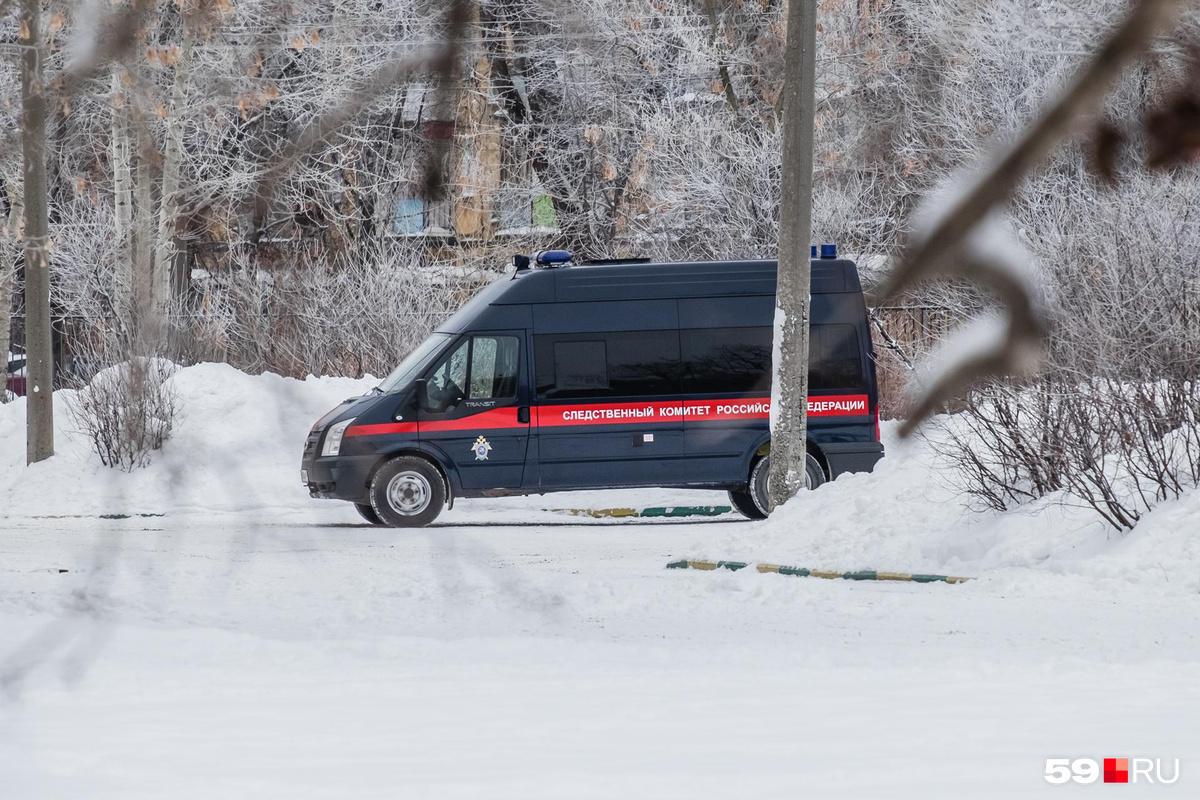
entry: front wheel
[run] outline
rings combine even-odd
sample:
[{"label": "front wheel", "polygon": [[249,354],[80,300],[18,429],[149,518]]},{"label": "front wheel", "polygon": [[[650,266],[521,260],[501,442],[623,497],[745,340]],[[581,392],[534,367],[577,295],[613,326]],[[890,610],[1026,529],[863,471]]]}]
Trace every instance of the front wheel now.
[{"label": "front wheel", "polygon": [[439,471],[431,464],[422,458],[403,456],[387,462],[375,473],[370,485],[369,494],[371,507],[384,524],[394,527],[422,527],[433,521],[440,513],[446,501],[447,493],[446,485]]},{"label": "front wheel", "polygon": [[[729,495],[732,505],[745,516],[751,519],[766,519],[772,508],[769,497],[769,455],[759,458],[752,466],[746,488],[730,491]],[[825,482],[824,472],[816,458],[810,453],[806,455],[805,488],[810,490],[816,488]]]},{"label": "front wheel", "polygon": [[355,507],[360,516],[371,525],[380,526],[386,525],[374,510],[370,504],[354,503]]}]

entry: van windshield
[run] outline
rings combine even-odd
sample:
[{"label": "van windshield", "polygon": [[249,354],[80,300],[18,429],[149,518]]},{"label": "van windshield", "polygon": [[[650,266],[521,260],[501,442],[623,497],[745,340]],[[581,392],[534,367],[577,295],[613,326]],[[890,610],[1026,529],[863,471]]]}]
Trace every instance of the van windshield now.
[{"label": "van windshield", "polygon": [[444,333],[432,333],[430,337],[409,354],[383,381],[377,388],[380,392],[388,393],[404,386],[414,380],[440,350],[447,341],[452,338],[452,334]]}]

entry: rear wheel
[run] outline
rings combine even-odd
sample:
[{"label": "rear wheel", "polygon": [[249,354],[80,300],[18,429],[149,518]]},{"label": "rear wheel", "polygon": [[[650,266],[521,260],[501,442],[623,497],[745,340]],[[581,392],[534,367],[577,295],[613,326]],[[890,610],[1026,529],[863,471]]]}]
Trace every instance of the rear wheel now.
[{"label": "rear wheel", "polygon": [[750,519],[763,519],[766,515],[761,513],[747,489],[729,491],[729,498],[731,503],[736,510],[744,516]]},{"label": "rear wheel", "polygon": [[[763,519],[768,516],[772,507],[769,498],[769,454],[759,459],[752,465],[747,486],[742,489],[729,491],[730,501],[739,512],[751,519]],[[816,458],[810,453],[806,457],[805,487],[810,490],[816,488],[825,482],[824,472]]]},{"label": "rear wheel", "polygon": [[425,459],[409,456],[402,456],[389,461],[377,471],[372,479],[369,492],[371,508],[384,524],[394,527],[422,527],[433,521],[440,513],[446,501],[447,493],[445,482],[437,469]]},{"label": "rear wheel", "polygon": [[362,518],[372,525],[381,526],[386,525],[370,504],[354,503],[355,507]]}]

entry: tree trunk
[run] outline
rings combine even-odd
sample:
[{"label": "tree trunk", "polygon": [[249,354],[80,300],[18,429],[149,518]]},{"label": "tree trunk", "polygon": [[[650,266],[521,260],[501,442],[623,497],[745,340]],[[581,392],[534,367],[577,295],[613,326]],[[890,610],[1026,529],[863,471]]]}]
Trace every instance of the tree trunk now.
[{"label": "tree trunk", "polygon": [[172,287],[181,288],[186,285],[184,280],[173,276],[177,244],[176,240],[180,183],[180,164],[183,146],[183,110],[186,104],[186,91],[190,79],[193,31],[187,17],[192,11],[190,3],[185,3],[183,9],[183,22],[182,45],[175,69],[172,94],[165,122],[165,140],[158,222],[153,265],[152,312],[154,320],[160,326],[158,335],[160,343],[165,343],[166,317],[172,298]]},{"label": "tree trunk", "polygon": [[3,246],[0,250],[0,317],[0,358],[6,358],[11,346],[11,311],[16,275],[17,254],[20,247],[21,237],[21,224],[24,212],[23,197],[23,183],[9,176],[4,183],[8,202],[8,217],[0,234]]},{"label": "tree trunk", "polygon": [[43,63],[40,35],[40,0],[22,0],[21,12],[22,142],[24,181],[25,227],[25,289],[27,372],[27,463],[39,462],[54,455],[53,419],[53,378],[54,370],[51,332],[48,233],[48,201],[45,146],[47,105],[42,77]]},{"label": "tree trunk", "polygon": [[132,108],[132,119],[134,124],[137,156],[136,169],[136,209],[134,239],[134,279],[131,300],[133,305],[130,323],[133,334],[130,341],[143,356],[157,339],[159,327],[153,321],[154,299],[152,289],[154,281],[153,223],[156,213],[153,195],[153,159],[155,148],[148,120],[136,104]]},{"label": "tree trunk", "polygon": [[114,311],[117,315],[119,324],[127,324],[136,304],[133,297],[136,254],[134,247],[132,226],[133,210],[133,193],[131,128],[129,100],[123,87],[120,73],[118,69],[112,76],[112,124],[111,155],[113,167],[114,197],[114,230],[116,250],[113,293],[114,301]]},{"label": "tree trunk", "polygon": [[781,505],[804,487],[807,450],[806,422],[808,385],[811,220],[815,89],[815,50],[816,0],[789,0],[784,70],[781,193],[774,372],[772,387],[772,436],[770,458],[769,489],[772,505]]}]

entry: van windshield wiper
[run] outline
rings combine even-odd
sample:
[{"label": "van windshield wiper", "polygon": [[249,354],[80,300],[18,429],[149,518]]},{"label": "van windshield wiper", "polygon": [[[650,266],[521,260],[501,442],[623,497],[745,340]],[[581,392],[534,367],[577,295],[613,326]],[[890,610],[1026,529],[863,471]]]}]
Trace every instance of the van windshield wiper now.
[{"label": "van windshield wiper", "polygon": [[377,386],[369,390],[364,395],[358,396],[350,397],[342,401],[345,404],[352,403],[362,398],[375,394],[383,394],[382,390]]}]

